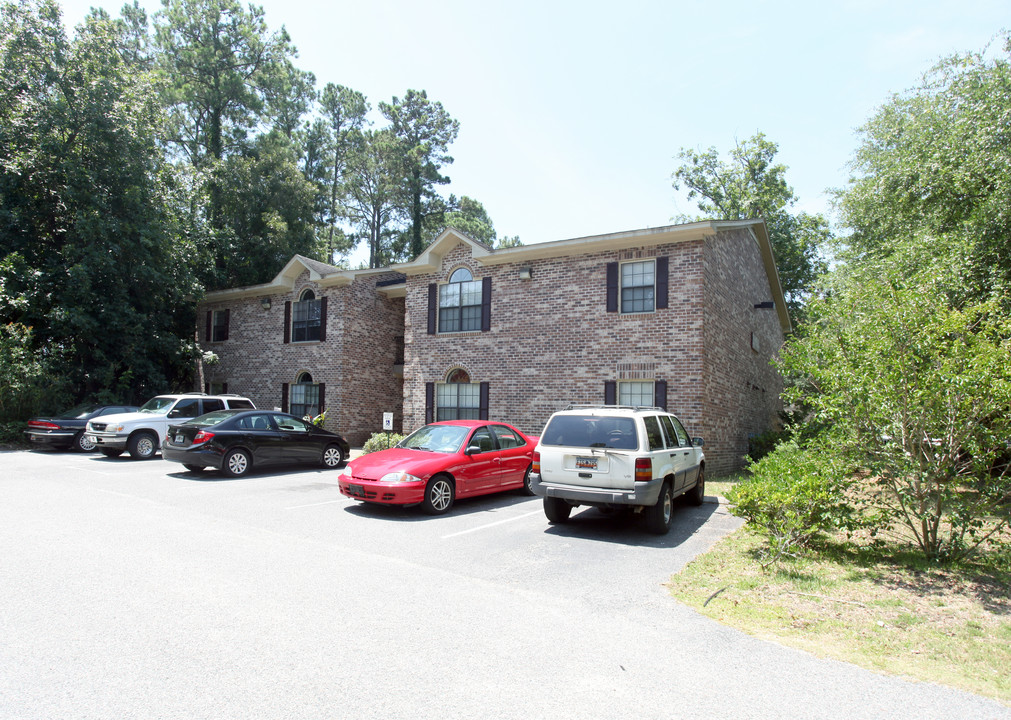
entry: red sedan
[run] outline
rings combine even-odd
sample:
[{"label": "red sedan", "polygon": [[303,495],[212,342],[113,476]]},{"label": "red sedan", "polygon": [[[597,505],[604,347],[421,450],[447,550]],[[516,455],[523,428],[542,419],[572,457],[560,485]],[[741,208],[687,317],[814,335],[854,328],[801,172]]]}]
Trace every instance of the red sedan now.
[{"label": "red sedan", "polygon": [[504,423],[475,420],[455,420],[429,424],[414,432],[392,448],[362,456],[349,462],[338,479],[341,494],[356,500],[373,503],[399,505],[421,504],[425,511],[434,515],[448,512],[456,499],[520,488],[529,494],[531,460],[537,440]]}]

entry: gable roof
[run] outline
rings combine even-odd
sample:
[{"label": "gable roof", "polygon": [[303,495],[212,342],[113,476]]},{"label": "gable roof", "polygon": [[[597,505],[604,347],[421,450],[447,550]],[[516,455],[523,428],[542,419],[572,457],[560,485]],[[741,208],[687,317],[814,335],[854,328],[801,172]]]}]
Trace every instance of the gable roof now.
[{"label": "gable roof", "polygon": [[453,228],[446,229],[413,261],[396,265],[391,268],[408,275],[425,274],[439,271],[446,254],[461,243],[470,247],[472,257],[480,264],[490,266],[610,250],[622,250],[647,246],[700,240],[726,231],[747,230],[758,245],[778,317],[784,333],[789,332],[792,327],[764,219],[737,221],[718,221],[712,220],[540,243],[531,245],[497,249],[476,240]]},{"label": "gable roof", "polygon": [[[290,292],[299,276],[308,270],[310,279],[321,287],[336,287],[350,285],[356,278],[394,272],[406,276],[439,272],[446,254],[462,243],[469,248],[472,256],[479,264],[491,266],[611,250],[622,250],[652,245],[668,244],[701,240],[726,231],[747,230],[758,245],[781,327],[786,334],[792,327],[764,219],[735,221],[705,221],[568,239],[523,246],[496,249],[453,228],[446,229],[413,261],[376,269],[346,270],[296,254],[269,283],[206,293],[205,300],[212,302]],[[384,284],[383,293],[391,297],[405,295],[402,283]]]}]

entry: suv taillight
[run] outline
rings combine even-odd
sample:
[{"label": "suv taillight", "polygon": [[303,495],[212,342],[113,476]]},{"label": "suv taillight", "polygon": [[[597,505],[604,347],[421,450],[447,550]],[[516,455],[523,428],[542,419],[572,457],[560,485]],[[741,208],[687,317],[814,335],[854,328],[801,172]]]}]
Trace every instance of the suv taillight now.
[{"label": "suv taillight", "polygon": [[540,474],[540,453],[535,451],[532,456],[532,465],[531,472],[536,474]]},{"label": "suv taillight", "polygon": [[201,430],[195,436],[193,440],[193,445],[204,443],[210,440],[214,437],[214,433],[209,432]]},{"label": "suv taillight", "polygon": [[650,458],[637,458],[635,461],[635,482],[647,482],[653,479],[652,476],[652,462]]}]

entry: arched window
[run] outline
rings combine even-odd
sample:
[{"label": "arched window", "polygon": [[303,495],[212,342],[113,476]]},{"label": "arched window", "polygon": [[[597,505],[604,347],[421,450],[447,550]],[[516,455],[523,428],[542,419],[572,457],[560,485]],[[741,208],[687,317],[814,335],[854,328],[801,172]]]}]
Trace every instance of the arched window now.
[{"label": "arched window", "polygon": [[322,315],[321,308],[321,301],[317,299],[314,292],[310,289],[306,289],[302,293],[298,302],[294,303],[292,311],[292,338],[293,342],[321,340],[320,332]]},{"label": "arched window", "polygon": [[445,382],[437,384],[436,409],[436,420],[465,419],[480,419],[480,384],[471,383],[470,375],[461,368],[456,368],[447,373]]},{"label": "arched window", "polygon": [[470,271],[465,268],[458,268],[451,275],[448,283],[439,287],[439,309],[438,328],[439,332],[451,332],[480,331],[482,326],[482,281],[474,280]]},{"label": "arched window", "polygon": [[306,417],[313,418],[320,414],[320,385],[314,382],[311,374],[307,372],[300,372],[290,390],[290,414],[300,417]]}]

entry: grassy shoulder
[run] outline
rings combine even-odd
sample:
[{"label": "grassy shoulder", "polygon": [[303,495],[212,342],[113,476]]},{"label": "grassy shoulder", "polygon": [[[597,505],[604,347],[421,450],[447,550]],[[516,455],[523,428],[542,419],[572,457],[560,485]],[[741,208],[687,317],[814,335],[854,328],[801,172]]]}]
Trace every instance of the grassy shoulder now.
[{"label": "grassy shoulder", "polygon": [[[1000,567],[965,564],[957,567],[938,567],[899,547],[882,550],[859,538],[828,538],[807,556],[782,560],[763,571],[760,561],[763,539],[745,528],[727,537],[672,578],[669,587],[673,597],[725,625],[821,656],[846,661],[872,670],[953,686],[1011,704],[1011,612],[1011,569],[1006,562]],[[707,492],[722,495],[724,490],[719,484],[707,482]]]}]

